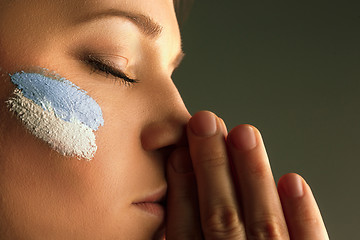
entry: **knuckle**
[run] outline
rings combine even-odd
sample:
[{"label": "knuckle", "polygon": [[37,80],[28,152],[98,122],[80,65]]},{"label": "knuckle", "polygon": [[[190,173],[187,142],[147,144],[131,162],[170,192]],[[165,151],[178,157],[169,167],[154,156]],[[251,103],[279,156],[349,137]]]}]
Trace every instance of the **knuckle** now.
[{"label": "knuckle", "polygon": [[249,167],[249,171],[255,176],[258,178],[265,178],[269,173],[269,166],[262,161],[256,160],[251,163]]},{"label": "knuckle", "polygon": [[225,153],[221,152],[208,152],[210,153],[206,153],[199,156],[197,163],[199,165],[202,167],[207,168],[212,168],[222,166],[227,164],[227,156]]},{"label": "knuckle", "polygon": [[315,217],[304,217],[306,218],[302,219],[302,221],[301,221],[303,225],[316,226],[321,224],[321,220],[320,222],[319,219]]},{"label": "knuckle", "polygon": [[311,215],[309,216],[300,216],[302,217],[295,219],[297,220],[292,220],[298,224],[298,225],[301,224],[303,226],[311,226],[315,228],[315,227],[322,226],[322,220],[315,216]]},{"label": "knuckle", "polygon": [[285,225],[280,223],[282,222],[278,219],[276,218],[267,218],[269,219],[265,219],[254,222],[247,226],[247,234],[250,240],[266,240],[285,239],[287,236],[287,230]]},{"label": "knuckle", "polygon": [[238,238],[243,235],[243,228],[240,221],[237,209],[233,207],[222,206],[214,208],[205,218],[203,229],[204,228],[205,235],[214,237],[217,239],[234,239]]}]

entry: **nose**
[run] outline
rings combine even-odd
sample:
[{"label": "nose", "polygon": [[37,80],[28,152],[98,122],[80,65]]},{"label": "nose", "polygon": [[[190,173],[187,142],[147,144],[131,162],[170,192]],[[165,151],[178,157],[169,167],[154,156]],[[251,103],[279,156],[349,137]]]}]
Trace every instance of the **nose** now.
[{"label": "nose", "polygon": [[149,151],[166,148],[170,146],[176,147],[177,146],[183,146],[187,145],[186,130],[186,125],[191,116],[188,111],[174,83],[171,81],[164,81],[162,85],[157,85],[156,89],[152,89],[150,94],[147,95],[152,98],[147,101],[151,101],[150,108],[152,109],[148,109],[149,119],[145,125],[141,132],[141,143],[144,150]]}]

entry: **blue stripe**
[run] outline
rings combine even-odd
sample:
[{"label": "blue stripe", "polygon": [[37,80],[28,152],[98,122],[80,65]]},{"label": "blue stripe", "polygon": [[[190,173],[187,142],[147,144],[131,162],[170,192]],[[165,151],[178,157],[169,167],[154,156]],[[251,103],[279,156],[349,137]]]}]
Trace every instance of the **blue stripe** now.
[{"label": "blue stripe", "polygon": [[83,90],[65,78],[51,78],[39,73],[29,73],[22,71],[11,75],[11,80],[22,92],[24,96],[33,101],[44,109],[48,111],[52,109],[54,110],[56,116],[68,122],[78,121],[86,125],[96,131],[99,127],[104,125],[104,122],[101,109],[94,99],[89,96],[86,91]]}]

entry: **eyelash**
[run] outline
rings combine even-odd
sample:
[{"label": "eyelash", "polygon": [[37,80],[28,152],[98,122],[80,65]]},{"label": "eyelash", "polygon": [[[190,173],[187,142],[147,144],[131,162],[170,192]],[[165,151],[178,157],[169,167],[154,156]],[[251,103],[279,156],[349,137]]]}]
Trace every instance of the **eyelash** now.
[{"label": "eyelash", "polygon": [[105,75],[108,79],[110,74],[113,77],[116,82],[120,81],[124,84],[129,86],[139,82],[138,80],[129,78],[125,73],[111,66],[111,65],[112,64],[107,61],[103,60],[91,55],[90,55],[83,61],[91,67],[93,72],[97,72],[101,74],[105,74]]}]

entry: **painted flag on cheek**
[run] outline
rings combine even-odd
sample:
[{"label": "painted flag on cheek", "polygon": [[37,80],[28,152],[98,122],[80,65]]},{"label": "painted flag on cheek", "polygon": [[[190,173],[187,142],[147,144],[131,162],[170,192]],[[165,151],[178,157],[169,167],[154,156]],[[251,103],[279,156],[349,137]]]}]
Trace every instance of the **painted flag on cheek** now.
[{"label": "painted flag on cheek", "polygon": [[57,76],[48,74],[46,69],[43,69],[41,73],[34,73],[21,71],[10,75],[12,82],[17,86],[12,97],[7,102],[9,109],[17,115],[20,120],[31,133],[49,144],[55,150],[65,156],[71,156],[90,160],[93,158],[97,148],[94,131],[97,131],[99,127],[104,125],[104,122],[101,109],[94,99],[89,96],[86,92],[68,80]]}]

